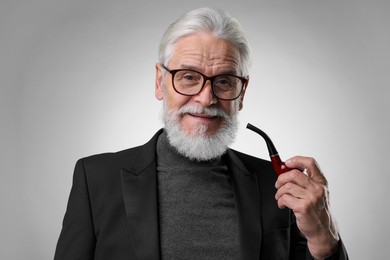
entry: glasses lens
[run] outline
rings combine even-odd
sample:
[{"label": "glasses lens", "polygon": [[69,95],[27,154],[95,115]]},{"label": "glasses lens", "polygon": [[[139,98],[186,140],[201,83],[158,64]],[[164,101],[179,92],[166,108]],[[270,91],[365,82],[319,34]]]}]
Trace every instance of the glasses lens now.
[{"label": "glasses lens", "polygon": [[236,99],[241,93],[243,87],[243,83],[241,79],[235,76],[229,75],[222,75],[217,77],[216,77],[213,82],[213,89],[216,96],[221,99]]},{"label": "glasses lens", "polygon": [[174,77],[174,85],[177,91],[183,94],[188,95],[194,95],[199,93],[202,87],[203,83],[203,76],[199,73],[195,71],[187,70],[181,70],[176,73]]}]

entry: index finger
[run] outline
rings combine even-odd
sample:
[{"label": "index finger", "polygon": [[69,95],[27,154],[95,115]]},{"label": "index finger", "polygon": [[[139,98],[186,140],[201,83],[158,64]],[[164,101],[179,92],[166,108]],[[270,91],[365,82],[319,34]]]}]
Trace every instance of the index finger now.
[{"label": "index finger", "polygon": [[296,156],[289,159],[285,162],[287,167],[294,168],[304,168],[308,176],[315,181],[320,182],[321,182],[325,185],[327,185],[327,181],[322,172],[318,163],[315,159],[311,157],[300,156]]},{"label": "index finger", "polygon": [[292,170],[278,176],[277,180],[275,184],[275,187],[278,189],[284,185],[288,183],[293,183],[298,185],[302,187],[306,187],[309,183],[309,177],[302,173],[302,171],[295,169]]}]

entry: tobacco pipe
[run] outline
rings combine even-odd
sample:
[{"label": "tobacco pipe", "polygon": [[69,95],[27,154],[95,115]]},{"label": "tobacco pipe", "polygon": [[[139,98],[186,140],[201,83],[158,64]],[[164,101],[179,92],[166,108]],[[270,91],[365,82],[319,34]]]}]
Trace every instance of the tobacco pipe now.
[{"label": "tobacco pipe", "polygon": [[267,145],[271,162],[276,173],[278,175],[282,174],[291,170],[293,170],[291,168],[287,167],[283,161],[281,160],[275,147],[273,143],[266,133],[254,126],[249,123],[248,122],[247,127],[247,128],[257,133],[258,134],[263,137]]}]

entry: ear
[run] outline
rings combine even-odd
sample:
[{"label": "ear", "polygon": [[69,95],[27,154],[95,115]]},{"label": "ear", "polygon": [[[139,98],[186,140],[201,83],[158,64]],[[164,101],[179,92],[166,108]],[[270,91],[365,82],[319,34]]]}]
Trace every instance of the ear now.
[{"label": "ear", "polygon": [[162,73],[163,73],[160,64],[156,63],[156,70],[155,87],[155,97],[159,100],[161,101],[163,98],[163,85],[162,78],[163,80]]},{"label": "ear", "polygon": [[241,96],[238,98],[240,99],[239,102],[239,110],[240,112],[243,108],[244,97],[246,92],[246,90],[248,86],[249,80],[249,76],[247,80],[247,81],[244,86],[243,89]]}]

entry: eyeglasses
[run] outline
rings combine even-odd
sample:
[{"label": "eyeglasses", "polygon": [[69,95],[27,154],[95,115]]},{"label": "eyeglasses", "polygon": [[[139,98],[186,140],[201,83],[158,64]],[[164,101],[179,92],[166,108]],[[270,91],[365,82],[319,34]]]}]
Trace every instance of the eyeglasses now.
[{"label": "eyeglasses", "polygon": [[193,96],[199,94],[202,90],[207,80],[210,80],[213,94],[219,99],[224,100],[234,100],[238,98],[241,94],[248,79],[234,75],[227,74],[223,74],[211,77],[206,76],[203,74],[197,71],[189,69],[180,69],[170,70],[162,64],[163,68],[169,72],[172,76],[172,84],[175,91],[180,94],[188,96]]}]

